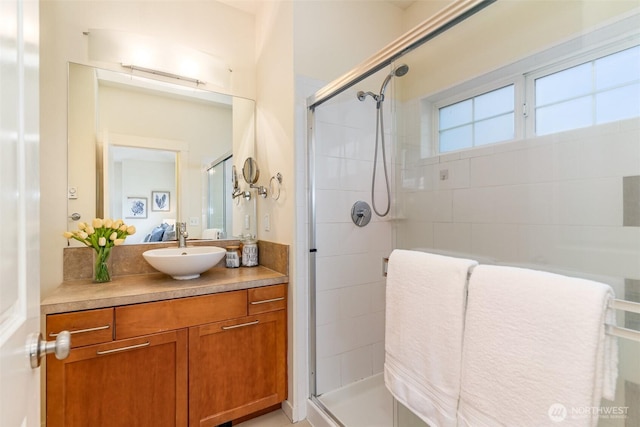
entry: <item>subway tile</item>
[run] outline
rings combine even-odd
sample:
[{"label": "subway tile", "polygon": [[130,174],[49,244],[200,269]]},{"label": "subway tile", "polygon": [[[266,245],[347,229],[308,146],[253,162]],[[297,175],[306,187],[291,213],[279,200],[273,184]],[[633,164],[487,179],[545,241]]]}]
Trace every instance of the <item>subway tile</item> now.
[{"label": "subway tile", "polygon": [[592,179],[565,181],[556,184],[557,191],[555,203],[557,205],[556,222],[560,224],[600,226],[622,226],[623,208],[623,191],[619,178],[601,178],[599,179]]},{"label": "subway tile", "polygon": [[511,224],[473,224],[471,232],[472,249],[471,253],[495,260],[497,262],[512,262],[517,260],[518,248],[518,226]]},{"label": "subway tile", "polygon": [[[463,159],[454,161],[442,162],[437,166],[432,169],[434,174],[432,177],[435,189],[448,189],[465,188],[472,185],[470,175],[470,159]],[[446,179],[442,179],[441,173],[445,173],[447,175]]]},{"label": "subway tile", "polygon": [[361,191],[327,190],[316,190],[316,221],[318,224],[325,223],[335,223],[340,222],[347,223],[351,222],[351,209],[354,203],[359,200],[367,200],[371,197],[367,192]]},{"label": "subway tile", "polygon": [[627,227],[561,226],[556,229],[557,233],[555,247],[551,249],[554,256],[552,264],[566,267],[587,273],[607,275],[618,277],[640,277],[640,227]]},{"label": "subway tile", "polygon": [[580,176],[585,178],[592,177],[617,177],[629,175],[640,175],[640,134],[637,130],[618,133],[604,137],[593,136],[580,141],[580,147],[579,151],[580,159]]},{"label": "subway tile", "polygon": [[370,346],[366,346],[352,350],[341,355],[341,385],[346,385],[361,379],[366,378],[372,375],[372,355]]},{"label": "subway tile", "polygon": [[485,187],[490,186],[516,184],[521,182],[521,172],[518,167],[521,156],[521,150],[513,151],[496,153],[490,156],[477,157],[469,159],[469,185],[473,187]]},{"label": "subway tile", "polygon": [[382,258],[388,255],[390,252],[378,252],[351,254],[340,255],[327,257],[325,256],[317,258],[317,288],[324,290],[342,288],[351,286],[355,286],[380,280],[381,276],[381,268]]},{"label": "subway tile", "polygon": [[397,244],[395,247],[409,249],[434,247],[434,242],[433,223],[407,218],[403,222],[404,227],[400,227],[396,232]]},{"label": "subway tile", "polygon": [[384,340],[385,326],[385,314],[383,310],[379,312],[374,312],[363,315],[353,319],[354,327],[357,336],[354,337],[354,347],[369,345]]},{"label": "subway tile", "polygon": [[362,340],[360,334],[361,330],[353,319],[342,319],[335,322],[323,325],[319,325],[316,329],[316,349],[317,357],[325,358],[331,356],[338,355],[362,345],[357,342]]},{"label": "subway tile", "polygon": [[372,348],[373,372],[374,375],[383,372],[384,368],[385,352],[385,346],[384,341],[373,343]]},{"label": "subway tile", "polygon": [[328,290],[317,290],[316,295],[316,325],[324,325],[333,322],[337,322],[340,318],[340,298],[341,294],[340,290],[334,289]]},{"label": "subway tile", "polygon": [[315,376],[316,376],[316,390],[318,395],[322,394],[329,391],[337,389],[341,386],[340,355],[334,355],[334,356],[318,358],[317,360]]},{"label": "subway tile", "polygon": [[434,223],[434,243],[433,247],[437,249],[459,253],[467,254],[471,253],[472,248],[471,241],[471,224],[467,223]]},{"label": "subway tile", "polygon": [[335,301],[340,311],[342,318],[350,318],[360,316],[371,312],[372,306],[371,284],[365,284],[363,285],[353,286],[346,288],[342,288],[340,291],[340,296],[338,301]]}]

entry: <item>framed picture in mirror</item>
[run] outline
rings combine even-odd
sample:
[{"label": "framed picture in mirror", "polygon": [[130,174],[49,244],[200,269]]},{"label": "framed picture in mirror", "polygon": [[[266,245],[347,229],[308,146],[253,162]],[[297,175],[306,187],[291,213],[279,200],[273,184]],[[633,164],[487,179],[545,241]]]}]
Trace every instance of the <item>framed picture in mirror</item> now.
[{"label": "framed picture in mirror", "polygon": [[138,218],[147,218],[147,197],[127,197],[127,202],[125,208],[125,218],[129,219]]},{"label": "framed picture in mirror", "polygon": [[152,205],[151,210],[159,212],[166,212],[170,211],[170,191],[152,191],[152,197],[151,195]]}]

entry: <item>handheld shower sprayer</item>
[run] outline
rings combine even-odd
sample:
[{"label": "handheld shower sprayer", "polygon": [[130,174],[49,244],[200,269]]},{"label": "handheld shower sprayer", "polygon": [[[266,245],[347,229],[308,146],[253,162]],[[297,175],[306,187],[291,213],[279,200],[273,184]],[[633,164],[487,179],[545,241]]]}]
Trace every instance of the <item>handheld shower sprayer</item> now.
[{"label": "handheld shower sprayer", "polygon": [[365,100],[367,96],[371,96],[376,102],[376,105],[378,109],[380,108],[382,103],[384,100],[384,95],[387,86],[393,77],[401,77],[408,73],[409,68],[406,64],[402,64],[391,71],[385,78],[381,86],[379,94],[374,94],[373,92],[369,91],[366,92],[362,91],[357,92],[357,96],[358,100],[363,101]]},{"label": "handheld shower sprayer", "polygon": [[[384,94],[387,86],[393,77],[402,77],[408,73],[409,68],[406,64],[402,64],[392,70],[385,78],[382,84],[379,94],[375,94],[369,91],[367,92],[361,91],[357,92],[357,96],[358,100],[363,101],[370,95],[376,102],[376,107],[377,115],[375,149],[372,178],[371,191],[372,206],[375,213],[379,216],[384,217],[389,213],[391,200],[389,181],[386,162],[384,127],[383,122],[383,110],[381,107],[384,100]],[[382,160],[384,170],[387,198],[387,203],[386,210],[381,213],[377,210],[375,199],[375,180],[377,166],[378,146],[379,139],[381,140]]]}]

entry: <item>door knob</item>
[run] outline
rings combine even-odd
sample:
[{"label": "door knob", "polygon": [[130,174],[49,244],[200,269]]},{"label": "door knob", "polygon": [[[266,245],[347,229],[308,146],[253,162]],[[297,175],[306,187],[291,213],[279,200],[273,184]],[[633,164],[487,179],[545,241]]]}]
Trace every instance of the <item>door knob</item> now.
[{"label": "door knob", "polygon": [[71,336],[69,331],[61,331],[57,336],[55,341],[47,341],[43,339],[42,334],[38,333],[31,334],[28,340],[28,344],[31,367],[34,369],[40,366],[41,358],[50,353],[55,353],[56,358],[60,360],[67,358],[69,356],[71,343]]}]

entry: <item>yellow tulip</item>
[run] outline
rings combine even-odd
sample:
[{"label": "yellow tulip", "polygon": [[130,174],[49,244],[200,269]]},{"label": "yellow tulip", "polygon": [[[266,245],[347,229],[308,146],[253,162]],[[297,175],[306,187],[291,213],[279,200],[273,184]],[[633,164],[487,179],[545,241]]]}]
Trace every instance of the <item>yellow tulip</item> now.
[{"label": "yellow tulip", "polygon": [[85,230],[85,232],[89,235],[93,235],[91,234],[95,233],[95,231],[94,227],[90,226],[87,226]]},{"label": "yellow tulip", "polygon": [[98,241],[98,245],[101,246],[105,246],[106,244],[106,238],[104,237],[100,237]]},{"label": "yellow tulip", "polygon": [[78,229],[80,230],[84,230],[87,226],[87,224],[83,222],[79,222],[78,225]]},{"label": "yellow tulip", "polygon": [[128,235],[132,235],[135,234],[136,231],[135,226],[128,226],[126,230]]},{"label": "yellow tulip", "polygon": [[92,222],[93,227],[96,228],[101,228],[103,225],[103,220],[99,218],[95,218]]},{"label": "yellow tulip", "polygon": [[104,227],[107,228],[112,228],[113,224],[113,220],[111,219],[105,219],[104,222]]},{"label": "yellow tulip", "polygon": [[67,231],[63,233],[63,236],[68,239],[72,238],[74,234],[70,232]]},{"label": "yellow tulip", "polygon": [[86,239],[88,236],[88,234],[86,232],[82,231],[78,231],[77,234],[82,240]]},{"label": "yellow tulip", "polygon": [[111,241],[115,241],[117,238],[117,232],[112,232],[110,236],[109,237],[109,238]]},{"label": "yellow tulip", "polygon": [[125,239],[115,239],[114,241],[114,245],[117,246],[118,246],[124,243]]},{"label": "yellow tulip", "polygon": [[118,219],[116,220],[115,220],[112,226],[112,228],[117,229],[122,225],[123,225],[123,221],[122,219]]},{"label": "yellow tulip", "polygon": [[122,224],[119,228],[119,231],[127,231],[127,226],[126,224]]}]

